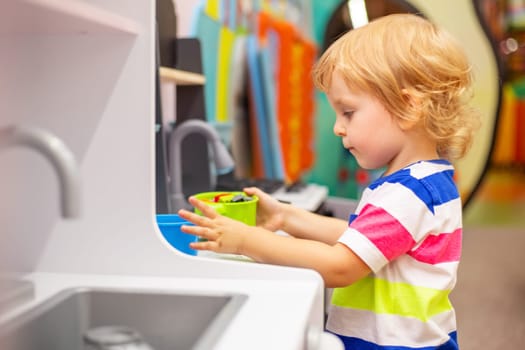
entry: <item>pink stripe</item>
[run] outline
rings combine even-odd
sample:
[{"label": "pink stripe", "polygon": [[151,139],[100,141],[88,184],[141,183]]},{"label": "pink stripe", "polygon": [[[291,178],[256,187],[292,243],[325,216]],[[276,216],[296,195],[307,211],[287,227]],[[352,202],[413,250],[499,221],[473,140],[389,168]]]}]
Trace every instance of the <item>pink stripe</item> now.
[{"label": "pink stripe", "polygon": [[414,239],[401,223],[382,208],[368,204],[360,211],[359,216],[348,226],[355,229],[367,237],[382,253],[386,259],[390,261],[403,254],[407,253],[415,244]]},{"label": "pink stripe", "polygon": [[408,254],[418,261],[430,264],[434,264],[459,261],[461,253],[462,243],[462,229],[458,228],[455,232],[428,236],[417,249]]}]

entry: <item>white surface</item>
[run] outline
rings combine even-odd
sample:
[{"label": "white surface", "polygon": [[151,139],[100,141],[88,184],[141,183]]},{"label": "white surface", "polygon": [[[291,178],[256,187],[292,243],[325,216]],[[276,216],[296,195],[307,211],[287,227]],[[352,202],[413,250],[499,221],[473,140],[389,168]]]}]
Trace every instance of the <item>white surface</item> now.
[{"label": "white surface", "polygon": [[2,4],[2,11],[0,14],[0,32],[19,33],[64,33],[64,32],[85,34],[91,32],[113,32],[134,33],[138,32],[139,28],[138,24],[132,20],[113,12],[104,9],[83,1],[77,0],[4,0]]},{"label": "white surface", "polygon": [[313,212],[317,210],[323,202],[328,196],[328,187],[316,184],[307,184],[304,188],[297,192],[291,191],[288,192],[284,187],[279,189],[272,194],[272,196],[280,200],[288,202],[296,206]]},{"label": "white surface", "polygon": [[227,293],[248,295],[248,298],[212,350],[248,349],[253,350],[284,350],[305,349],[308,340],[306,329],[310,330],[310,338],[317,339],[323,326],[318,322],[312,322],[312,310],[316,308],[319,296],[315,292],[318,286],[316,281],[274,281],[248,280],[172,278],[132,277],[101,275],[74,275],[37,273],[27,277],[36,284],[35,299],[0,319],[0,328],[2,323],[49,298],[62,290],[79,287],[127,289],[145,291],[221,295]]},{"label": "white surface", "polygon": [[179,37],[183,38],[192,36],[192,23],[194,15],[195,8],[203,1],[199,0],[186,0],[178,1],[174,1],[175,9],[177,17],[177,33]]},{"label": "white surface", "polygon": [[[60,215],[57,178],[51,166],[37,153],[20,147],[0,152],[0,163],[5,181],[0,182],[0,197],[4,205],[0,211],[0,222],[5,223],[1,239],[9,243],[9,249],[1,243],[0,266],[22,272],[33,272],[41,261],[45,269],[54,270],[46,256],[66,258],[55,263],[79,270],[74,260],[66,260],[70,255],[84,256],[76,254],[84,239],[89,240],[80,250],[94,257],[91,248],[104,252],[104,237],[117,230],[127,230],[140,215],[145,222],[154,211],[153,172],[154,128],[154,2],[119,0],[67,0],[39,1],[38,4],[55,4],[62,10],[55,11],[53,6],[42,9],[51,14],[39,18],[37,26],[25,31],[31,18],[39,14],[40,7],[26,1],[9,0],[6,7],[16,12],[18,20],[11,22],[10,30],[0,35],[0,74],[3,82],[0,86],[0,123],[4,125],[15,123],[42,128],[59,137],[72,151],[80,166],[82,179],[83,211],[79,220],[63,221]],[[121,24],[130,22],[138,32],[130,34],[121,28]],[[0,22],[9,17],[1,7]],[[117,229],[115,220],[121,221],[121,229]],[[74,238],[61,240],[62,235]],[[53,31],[46,31],[48,25]]]}]

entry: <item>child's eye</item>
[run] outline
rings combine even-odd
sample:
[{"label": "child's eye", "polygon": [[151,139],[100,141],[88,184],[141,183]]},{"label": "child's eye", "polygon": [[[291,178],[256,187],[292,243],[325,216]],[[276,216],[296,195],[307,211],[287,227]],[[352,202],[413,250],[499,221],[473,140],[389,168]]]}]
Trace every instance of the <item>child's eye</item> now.
[{"label": "child's eye", "polygon": [[346,110],[348,111],[343,111],[343,116],[347,117],[351,117],[354,113],[354,111],[352,110]]}]

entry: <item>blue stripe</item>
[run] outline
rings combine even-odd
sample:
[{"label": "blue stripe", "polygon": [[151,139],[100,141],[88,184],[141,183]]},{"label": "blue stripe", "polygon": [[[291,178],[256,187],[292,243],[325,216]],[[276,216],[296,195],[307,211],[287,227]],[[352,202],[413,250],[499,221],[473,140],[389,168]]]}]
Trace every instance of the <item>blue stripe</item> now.
[{"label": "blue stripe", "polygon": [[340,338],[344,344],[346,350],[458,350],[459,348],[457,341],[457,332],[455,331],[449,334],[449,340],[442,344],[434,346],[418,347],[396,346],[383,346],[354,337],[348,337],[333,333]]},{"label": "blue stripe", "polygon": [[436,204],[442,204],[458,198],[459,194],[455,183],[453,179],[453,170],[448,170],[442,172],[431,175],[421,179],[421,182],[425,184],[433,196]]},{"label": "blue stripe", "polygon": [[264,173],[267,178],[274,178],[272,155],[271,147],[268,142],[270,139],[266,119],[267,114],[266,107],[264,103],[264,96],[263,83],[261,80],[262,76],[260,65],[261,56],[258,44],[258,38],[254,35],[249,35],[246,40],[246,47],[249,76],[254,100],[257,130],[259,134],[259,144],[261,149]]},{"label": "blue stripe", "polygon": [[[413,177],[410,173],[410,168],[404,168],[394,173],[384,177],[379,178],[369,185],[370,190],[374,190],[385,183],[400,184],[411,190],[427,207],[434,214],[434,206],[443,204],[455,199],[459,198],[459,193],[453,179],[454,169],[443,170],[420,179]],[[434,163],[451,164],[446,161],[435,160]]]}]

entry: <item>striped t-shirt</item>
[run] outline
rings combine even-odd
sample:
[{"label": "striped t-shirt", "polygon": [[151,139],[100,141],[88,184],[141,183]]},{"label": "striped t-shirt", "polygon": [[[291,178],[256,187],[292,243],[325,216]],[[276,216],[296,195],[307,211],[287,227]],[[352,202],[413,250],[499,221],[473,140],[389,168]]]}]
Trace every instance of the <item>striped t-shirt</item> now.
[{"label": "striped t-shirt", "polygon": [[446,160],[435,160],[418,162],[373,182],[364,192],[355,213],[350,216],[348,228],[338,241],[347,246],[361,258],[372,270],[371,274],[349,286],[334,290],[326,328],[336,334],[343,340],[347,349],[426,349],[457,349],[455,312],[448,297],[456,282],[457,269],[461,253],[462,227],[462,205],[453,177],[454,167]]}]

